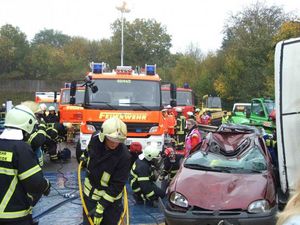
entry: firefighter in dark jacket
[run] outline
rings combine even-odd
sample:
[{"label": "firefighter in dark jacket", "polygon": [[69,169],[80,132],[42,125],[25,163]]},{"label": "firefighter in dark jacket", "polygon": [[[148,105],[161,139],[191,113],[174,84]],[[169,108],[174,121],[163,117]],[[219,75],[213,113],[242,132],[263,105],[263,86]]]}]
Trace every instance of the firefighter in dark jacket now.
[{"label": "firefighter in dark jacket", "polygon": [[154,165],[153,167],[154,160],[158,158],[160,152],[157,146],[153,145],[148,145],[143,149],[143,153],[139,155],[138,159],[134,163],[130,172],[130,185],[133,191],[133,195],[135,200],[137,204],[146,204],[152,206],[157,206],[158,201],[157,201],[159,197],[164,198],[166,192],[159,187],[155,183],[153,171]]},{"label": "firefighter in dark jacket", "polygon": [[[102,125],[101,130],[93,135],[87,149],[87,167],[86,176],[84,182],[84,197],[89,214],[93,219],[95,225],[103,224],[110,225],[117,225],[123,210],[122,199],[124,187],[129,175],[131,160],[130,154],[127,148],[123,143],[125,141],[127,133],[127,128],[124,122],[117,118],[113,117],[106,120]],[[83,212],[83,224],[88,225],[87,216]]]},{"label": "firefighter in dark jacket", "polygon": [[28,138],[34,127],[36,120],[34,113],[27,107],[23,105],[18,105],[7,112],[5,120],[5,128],[3,132],[0,136],[0,191],[0,224],[11,225],[32,225],[32,208],[43,195],[48,195],[50,191],[50,184],[48,180],[44,178],[42,171],[39,165],[37,164],[35,156],[30,146],[25,142]]},{"label": "firefighter in dark jacket", "polygon": [[46,141],[47,136],[46,131],[46,124],[44,120],[43,119],[43,112],[44,114],[43,108],[36,103],[32,101],[26,101],[21,104],[26,106],[33,111],[36,117],[37,121],[37,123],[34,128],[27,142],[29,143],[36,156],[38,164],[42,167],[44,162],[42,147]]}]

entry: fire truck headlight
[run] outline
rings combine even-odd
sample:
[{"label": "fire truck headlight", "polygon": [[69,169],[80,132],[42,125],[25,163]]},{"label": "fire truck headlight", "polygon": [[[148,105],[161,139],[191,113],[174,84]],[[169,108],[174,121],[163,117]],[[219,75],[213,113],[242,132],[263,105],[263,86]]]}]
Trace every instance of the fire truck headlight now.
[{"label": "fire truck headlight", "polygon": [[149,131],[150,133],[154,133],[158,131],[158,126],[154,126],[152,127],[151,127]]}]

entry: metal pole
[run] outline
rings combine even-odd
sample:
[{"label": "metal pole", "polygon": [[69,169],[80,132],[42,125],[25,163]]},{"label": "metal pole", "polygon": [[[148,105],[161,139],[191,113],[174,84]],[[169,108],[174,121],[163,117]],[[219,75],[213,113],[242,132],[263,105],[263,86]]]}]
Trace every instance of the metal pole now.
[{"label": "metal pole", "polygon": [[124,52],[124,32],[123,34],[124,30],[124,13],[128,13],[131,11],[127,8],[127,4],[124,0],[121,6],[117,6],[116,8],[121,12],[121,66],[123,66],[124,60],[123,62]]},{"label": "metal pole", "polygon": [[121,13],[121,66],[123,66],[123,62],[124,48],[124,39],[123,41],[124,36],[123,35],[124,23],[123,10]]}]

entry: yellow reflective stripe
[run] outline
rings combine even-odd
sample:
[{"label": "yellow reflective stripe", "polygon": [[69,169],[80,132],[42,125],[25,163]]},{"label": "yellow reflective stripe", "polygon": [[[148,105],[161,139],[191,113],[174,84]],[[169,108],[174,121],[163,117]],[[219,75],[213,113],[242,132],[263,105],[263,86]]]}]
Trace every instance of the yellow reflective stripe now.
[{"label": "yellow reflective stripe", "polygon": [[103,174],[100,182],[101,184],[101,186],[108,187],[108,183],[110,179],[110,174],[106,172],[103,172]]},{"label": "yellow reflective stripe", "polygon": [[1,167],[0,168],[0,174],[9,175],[9,176],[13,176],[17,175],[17,170],[16,169],[12,169]]},{"label": "yellow reflective stripe", "polygon": [[139,188],[133,189],[133,193],[134,191],[135,193],[140,191],[141,190],[140,186]]},{"label": "yellow reflective stripe", "polygon": [[40,171],[41,171],[41,169],[39,165],[37,165],[28,170],[18,175],[19,179],[22,180],[26,179],[27,178]]},{"label": "yellow reflective stripe", "polygon": [[[102,197],[108,201],[113,202],[121,198],[123,194],[123,190],[117,197],[114,197],[109,195],[103,190],[94,189],[94,191],[92,195],[92,199],[94,200],[98,200]],[[88,178],[85,178],[84,185],[84,193],[86,196],[90,196],[90,192],[92,188],[92,186]]]},{"label": "yellow reflective stripe", "polygon": [[0,161],[11,162],[12,162],[13,153],[11,152],[4,151],[0,151]]},{"label": "yellow reflective stripe", "polygon": [[138,176],[132,171],[134,170],[131,170],[130,173],[134,178],[130,181],[130,185],[132,188],[133,183],[137,180]]},{"label": "yellow reflective stripe", "polygon": [[104,199],[112,203],[115,201],[115,198],[111,196],[106,193],[105,193],[103,197]]},{"label": "yellow reflective stripe", "polygon": [[24,217],[30,214],[32,214],[32,207],[29,207],[31,208],[25,210],[13,212],[0,212],[0,218],[3,219],[17,218]]},{"label": "yellow reflective stripe", "polygon": [[4,211],[14,192],[17,184],[18,183],[18,179],[17,176],[14,176],[13,180],[11,181],[10,185],[3,198],[0,205],[0,211],[1,213],[4,212]]},{"label": "yellow reflective stripe", "polygon": [[148,198],[154,195],[155,194],[154,191],[149,192],[151,193],[146,194],[146,198]]},{"label": "yellow reflective stripe", "polygon": [[140,181],[146,181],[150,180],[149,177],[138,177],[137,180]]},{"label": "yellow reflective stripe", "polygon": [[130,181],[130,186],[132,187],[134,182],[138,179],[134,178]]}]

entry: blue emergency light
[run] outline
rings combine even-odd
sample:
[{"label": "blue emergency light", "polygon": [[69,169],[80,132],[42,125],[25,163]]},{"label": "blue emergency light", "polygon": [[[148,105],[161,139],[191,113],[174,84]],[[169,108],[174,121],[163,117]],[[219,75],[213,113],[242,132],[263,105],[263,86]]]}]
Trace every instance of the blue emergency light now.
[{"label": "blue emergency light", "polygon": [[187,89],[189,88],[189,85],[186,81],[183,86],[186,90]]},{"label": "blue emergency light", "polygon": [[146,63],[145,67],[145,71],[146,75],[155,75],[156,73],[156,64],[154,65],[147,65]]},{"label": "blue emergency light", "polygon": [[91,66],[90,64],[92,72],[96,74],[102,74],[103,72],[104,67],[103,64],[105,63],[91,63]]}]

